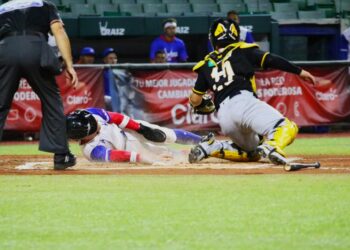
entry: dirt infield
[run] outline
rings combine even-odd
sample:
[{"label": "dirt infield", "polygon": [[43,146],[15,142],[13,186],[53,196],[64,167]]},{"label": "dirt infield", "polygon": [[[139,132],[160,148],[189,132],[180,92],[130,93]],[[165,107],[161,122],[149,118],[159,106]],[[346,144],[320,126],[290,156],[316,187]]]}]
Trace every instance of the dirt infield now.
[{"label": "dirt infield", "polygon": [[19,156],[5,155],[0,157],[0,175],[97,175],[189,175],[232,175],[241,174],[245,175],[254,174],[350,174],[350,156],[330,156],[324,155],[317,157],[301,156],[291,157],[298,162],[310,162],[319,161],[322,165],[320,169],[304,169],[292,172],[285,172],[282,167],[273,165],[265,162],[249,163],[238,163],[225,161],[218,159],[209,159],[199,164],[189,164],[184,161],[175,163],[171,162],[167,162],[150,166],[149,165],[110,163],[92,163],[82,158],[78,159],[78,164],[73,168],[63,171],[56,171],[52,169],[52,158],[44,156],[27,156],[23,155]]}]

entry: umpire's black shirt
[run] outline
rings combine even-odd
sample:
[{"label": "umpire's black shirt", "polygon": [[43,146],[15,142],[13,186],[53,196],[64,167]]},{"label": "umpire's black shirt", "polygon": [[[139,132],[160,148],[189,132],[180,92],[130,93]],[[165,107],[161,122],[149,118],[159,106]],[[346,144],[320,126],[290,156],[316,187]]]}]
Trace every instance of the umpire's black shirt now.
[{"label": "umpire's black shirt", "polygon": [[22,32],[26,31],[37,32],[42,32],[46,37],[50,30],[50,25],[55,22],[61,22],[61,19],[55,6],[55,5],[47,1],[39,0],[12,0],[0,6],[0,27],[4,27],[5,23],[10,28],[5,32]]}]

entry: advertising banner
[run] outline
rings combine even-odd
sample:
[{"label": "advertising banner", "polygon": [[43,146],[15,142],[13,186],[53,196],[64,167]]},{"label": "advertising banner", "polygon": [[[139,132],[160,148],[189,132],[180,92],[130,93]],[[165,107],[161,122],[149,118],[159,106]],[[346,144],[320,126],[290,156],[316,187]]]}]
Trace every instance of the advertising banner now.
[{"label": "advertising banner", "polygon": [[[300,126],[320,125],[339,122],[343,121],[350,116],[350,90],[348,70],[346,67],[323,67],[321,68],[311,68],[310,71],[316,76],[317,84],[314,86],[295,75],[275,70],[260,72],[256,74],[257,92],[258,97],[277,109],[284,115],[295,122]],[[138,94],[138,98],[143,102],[140,106],[144,115],[136,117],[151,122],[170,127],[182,128],[190,130],[201,130],[218,128],[216,114],[204,116],[192,114],[190,106],[188,102],[188,97],[195,83],[196,78],[196,74],[189,70],[165,70],[161,71],[137,71],[131,72],[133,79],[130,83]],[[234,106],[231,111],[234,112]]]},{"label": "advertising banner", "polygon": [[[104,107],[103,71],[101,68],[81,68],[76,69],[79,80],[79,84],[78,88],[74,89],[69,85],[68,81],[69,81],[64,73],[57,77],[57,82],[60,88],[64,106],[65,113],[68,113],[76,109],[89,107],[93,106],[98,107]],[[42,115],[41,110],[41,104],[38,96],[33,91],[25,79],[21,79],[18,91],[15,93],[13,102],[4,128],[8,130],[31,131],[38,131],[40,127]]]}]

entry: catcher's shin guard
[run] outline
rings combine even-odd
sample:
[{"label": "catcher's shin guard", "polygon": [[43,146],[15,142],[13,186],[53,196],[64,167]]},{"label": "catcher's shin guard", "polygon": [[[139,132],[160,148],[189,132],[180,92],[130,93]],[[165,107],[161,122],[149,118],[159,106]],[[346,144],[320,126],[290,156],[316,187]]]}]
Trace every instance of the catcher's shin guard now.
[{"label": "catcher's shin guard", "polygon": [[265,143],[272,146],[277,148],[277,150],[283,150],[284,148],[292,143],[296,137],[298,133],[298,129],[297,125],[293,122],[286,118],[276,126],[267,137],[267,140],[263,143]]},{"label": "catcher's shin guard", "polygon": [[268,157],[271,161],[273,163],[278,165],[282,164],[286,164],[285,152],[282,150],[287,146],[292,143],[297,135],[298,131],[297,125],[293,122],[285,118],[284,120],[278,123],[272,131],[268,134],[266,140],[258,148],[258,150],[263,157]]},{"label": "catcher's shin guard", "polygon": [[252,152],[246,152],[241,149],[236,145],[227,141],[216,141],[213,134],[211,132],[208,136],[203,138],[202,142],[197,145],[192,149],[190,153],[189,158],[190,163],[198,162],[205,158],[211,157],[229,160],[239,162],[257,161],[260,159],[260,155],[256,153]]}]

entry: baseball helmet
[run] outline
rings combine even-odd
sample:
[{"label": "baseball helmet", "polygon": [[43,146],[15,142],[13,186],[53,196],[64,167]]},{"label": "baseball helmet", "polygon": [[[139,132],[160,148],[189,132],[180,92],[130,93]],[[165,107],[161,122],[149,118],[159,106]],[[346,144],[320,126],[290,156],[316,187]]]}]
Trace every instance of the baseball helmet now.
[{"label": "baseball helmet", "polygon": [[226,19],[220,18],[216,20],[215,20],[211,26],[210,29],[209,34],[209,38],[214,48],[217,46],[221,47],[225,47],[230,44],[234,43],[239,42],[240,38],[240,29],[238,24],[234,21],[230,19]]},{"label": "baseball helmet", "polygon": [[94,118],[92,114],[85,110],[77,110],[73,112],[72,112],[66,116],[67,130],[67,134],[70,139],[73,139],[78,140],[83,138],[96,132],[98,127],[96,119]]},{"label": "baseball helmet", "polygon": [[105,57],[112,53],[116,53],[115,49],[113,48],[107,48],[103,51],[102,56],[103,57]]}]

